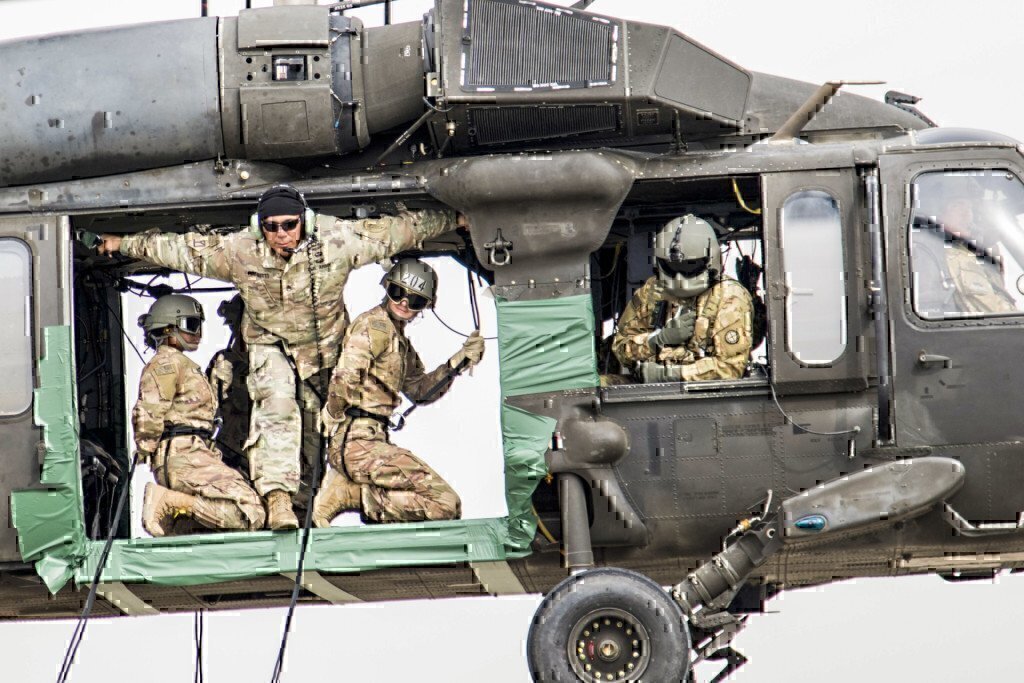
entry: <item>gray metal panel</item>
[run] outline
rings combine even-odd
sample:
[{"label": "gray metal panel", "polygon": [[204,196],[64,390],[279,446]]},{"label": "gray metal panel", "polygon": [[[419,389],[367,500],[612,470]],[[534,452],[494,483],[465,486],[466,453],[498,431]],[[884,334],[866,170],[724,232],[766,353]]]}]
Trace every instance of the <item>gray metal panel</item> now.
[{"label": "gray metal panel", "polygon": [[328,6],[304,5],[302,6],[279,6],[239,11],[238,20],[237,45],[239,50],[290,46],[327,47],[329,40]]},{"label": "gray metal panel", "polygon": [[423,98],[425,91],[422,50],[422,22],[410,22],[401,24],[366,29],[363,36],[363,58],[361,62],[363,78],[365,121],[371,134],[415,120],[425,109]]},{"label": "gray metal panel", "polygon": [[[16,238],[24,241],[32,250],[33,295],[31,305],[33,321],[33,340],[35,360],[45,353],[42,329],[47,326],[70,325],[70,255],[68,220],[61,217],[18,216],[0,218],[0,238]],[[0,480],[6,493],[0,504],[0,562],[11,562],[20,560],[17,544],[17,535],[10,519],[9,493],[13,490],[35,487],[39,482],[42,432],[35,424],[32,408],[19,415],[0,418]],[[0,296],[9,294],[5,290]]]},{"label": "gray metal panel", "polygon": [[677,34],[670,38],[666,55],[654,87],[657,95],[695,110],[703,111],[732,120],[742,119],[751,79],[747,73]]},{"label": "gray metal panel", "polygon": [[171,165],[212,158],[222,152],[216,53],[216,18],[203,18],[166,22],[45,37],[0,44],[0,101],[5,122],[0,129],[0,186],[98,175]]},{"label": "gray metal panel", "polygon": [[242,115],[242,139],[249,158],[256,159],[289,158],[329,154],[335,151],[335,140],[333,103],[329,83],[319,84],[274,85],[243,87],[239,93]]}]

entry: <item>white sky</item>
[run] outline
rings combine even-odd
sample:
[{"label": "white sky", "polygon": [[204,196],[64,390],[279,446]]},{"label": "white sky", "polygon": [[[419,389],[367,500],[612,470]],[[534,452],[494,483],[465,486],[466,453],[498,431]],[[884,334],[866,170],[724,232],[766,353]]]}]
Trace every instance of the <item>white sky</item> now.
[{"label": "white sky", "polygon": [[[1024,25],[1024,4],[1016,0],[981,2],[863,0],[857,4],[780,0],[770,3],[737,0],[727,3],[639,0],[598,0],[590,10],[651,23],[671,25],[747,68],[814,82],[836,79],[888,81],[888,86],[855,90],[876,97],[891,88],[922,96],[921,110],[943,125],[992,129],[1024,141],[1024,95],[1014,74],[1020,65],[1020,27]],[[1024,604],[1024,581],[1006,575],[993,583],[950,585],[935,577],[865,580],[788,593],[768,604],[776,613],[754,617],[735,644],[752,659],[732,680],[742,683],[807,682],[1018,680],[1024,668],[1024,649],[1017,646],[1017,606]],[[528,681],[523,644],[537,598],[469,599],[300,609],[294,622],[285,681],[327,675],[338,680],[520,683]],[[72,679],[81,682],[149,680],[155,683],[192,680],[192,615],[94,621],[81,648]],[[200,0],[153,2],[62,0],[3,0],[0,4],[0,39],[101,25],[197,16]],[[284,610],[256,610],[207,616],[207,681],[269,680],[279,638]],[[6,654],[0,678],[13,681],[53,681],[74,622],[0,624],[0,653]],[[396,21],[418,19],[428,5],[422,0],[396,2]],[[210,13],[234,14],[242,3],[235,0],[210,0]],[[464,498],[478,485],[450,475]],[[459,423],[491,419],[463,407]],[[442,291],[464,287],[460,280],[442,275]],[[461,386],[433,410],[451,408]],[[366,272],[359,291],[372,291],[374,276]],[[491,515],[484,495],[474,516]],[[360,13],[367,22],[378,21],[379,9]],[[710,679],[718,666],[698,670],[702,680]],[[440,341],[453,350],[459,342],[449,334]],[[415,419],[426,422],[426,409]],[[430,446],[444,452],[444,442]]]}]

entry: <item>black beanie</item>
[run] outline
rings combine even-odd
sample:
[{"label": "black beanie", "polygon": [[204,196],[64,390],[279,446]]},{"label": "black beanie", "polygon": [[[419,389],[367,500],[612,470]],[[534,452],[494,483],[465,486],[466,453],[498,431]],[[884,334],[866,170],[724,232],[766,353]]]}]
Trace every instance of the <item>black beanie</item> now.
[{"label": "black beanie", "polygon": [[302,215],[306,208],[297,190],[289,186],[277,186],[265,191],[258,202],[257,211],[260,220],[273,216],[288,215]]}]

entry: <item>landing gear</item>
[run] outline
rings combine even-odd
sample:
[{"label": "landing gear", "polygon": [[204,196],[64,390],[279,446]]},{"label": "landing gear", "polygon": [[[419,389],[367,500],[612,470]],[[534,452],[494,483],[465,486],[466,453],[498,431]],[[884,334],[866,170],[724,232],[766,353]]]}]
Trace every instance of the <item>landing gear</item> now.
[{"label": "landing gear", "polygon": [[661,586],[641,574],[617,568],[599,568],[575,575],[558,584],[546,597],[538,609],[528,636],[527,657],[534,681],[549,683],[653,681],[664,683],[690,681],[690,637],[687,622],[682,610]]}]

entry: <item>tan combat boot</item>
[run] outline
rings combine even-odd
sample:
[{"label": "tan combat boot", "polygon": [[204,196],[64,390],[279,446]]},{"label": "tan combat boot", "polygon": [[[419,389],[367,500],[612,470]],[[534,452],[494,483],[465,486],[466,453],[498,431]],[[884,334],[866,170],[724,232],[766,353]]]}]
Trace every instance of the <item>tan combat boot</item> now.
[{"label": "tan combat boot", "polygon": [[176,518],[191,515],[195,500],[194,496],[175,491],[153,483],[147,483],[145,488],[143,512],[143,526],[153,537],[160,537],[173,534]]},{"label": "tan combat boot", "polygon": [[267,527],[272,530],[298,529],[299,524],[293,510],[291,495],[282,490],[273,490],[266,495],[267,511]]},{"label": "tan combat boot", "polygon": [[329,467],[314,502],[313,517],[313,522],[316,527],[321,528],[329,527],[332,519],[342,512],[361,509],[360,499],[361,487],[350,479],[347,475],[337,470],[333,467]]}]

